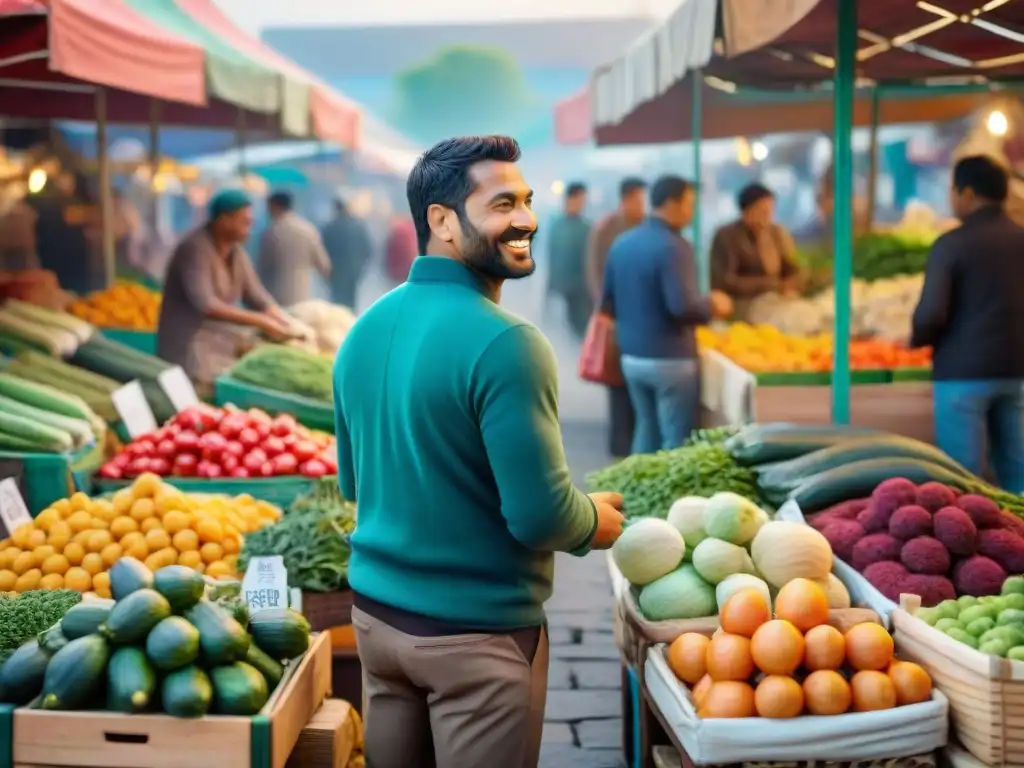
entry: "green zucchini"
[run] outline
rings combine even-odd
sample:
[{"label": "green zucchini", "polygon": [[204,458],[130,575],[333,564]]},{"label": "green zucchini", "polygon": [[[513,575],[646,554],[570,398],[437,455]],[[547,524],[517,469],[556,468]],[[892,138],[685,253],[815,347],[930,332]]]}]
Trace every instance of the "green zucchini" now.
[{"label": "green zucchini", "polygon": [[93,389],[110,394],[121,387],[122,382],[75,365],[35,352],[27,352],[17,356],[17,358],[40,368],[51,371],[67,379],[67,383]]},{"label": "green zucchini", "polygon": [[35,452],[40,452],[40,447],[35,443],[24,438],[4,432],[0,432],[0,451],[26,452],[30,453]]},{"label": "green zucchini", "polygon": [[110,653],[106,640],[98,635],[89,635],[70,642],[50,658],[44,677],[40,708],[46,710],[74,710],[86,706],[103,681]]},{"label": "green zucchini", "polygon": [[55,328],[70,333],[80,342],[87,342],[95,332],[94,326],[65,312],[57,311],[16,299],[10,299],[4,304],[5,308],[17,315],[31,322]]},{"label": "green zucchini", "polygon": [[165,672],[187,666],[195,662],[199,654],[199,631],[187,620],[179,616],[171,616],[159,622],[150,632],[146,639],[146,654],[154,666]]},{"label": "green zucchini", "polygon": [[30,441],[37,445],[37,452],[69,453],[74,447],[74,441],[71,435],[64,431],[42,423],[36,423],[32,419],[0,410],[0,432],[14,435]]},{"label": "green zucchini", "polygon": [[69,332],[28,320],[5,308],[0,308],[0,329],[4,332],[38,344],[45,345],[46,352],[55,356],[60,356],[73,354],[78,344],[77,338]]},{"label": "green zucchini", "polygon": [[51,655],[55,653],[66,645],[71,638],[66,637],[63,633],[61,623],[59,622],[40,633],[37,638],[41,648]]},{"label": "green zucchini", "polygon": [[284,676],[284,667],[279,662],[272,658],[258,647],[255,643],[251,643],[245,659],[245,662],[259,671],[264,677],[270,690],[274,690]]},{"label": "green zucchini", "polygon": [[785,462],[759,474],[758,484],[763,490],[790,491],[797,487],[808,477],[861,460],[880,458],[911,458],[923,460],[942,467],[969,480],[978,480],[970,471],[935,447],[914,439],[896,435],[887,435],[876,437],[856,438]]},{"label": "green zucchini", "polygon": [[134,592],[143,589],[152,589],[154,581],[154,576],[151,570],[143,563],[135,558],[126,556],[118,559],[108,571],[111,594],[115,600],[122,600]]},{"label": "green zucchini", "polygon": [[138,643],[145,639],[152,629],[164,619],[171,615],[170,605],[164,597],[152,589],[140,589],[133,592],[126,597],[118,600],[104,623],[99,629],[99,633],[116,645],[124,645]]},{"label": "green zucchini", "polygon": [[10,355],[15,355],[27,351],[46,351],[47,345],[29,339],[25,339],[10,333],[0,330],[0,351]]},{"label": "green zucchini", "polygon": [[202,575],[194,569],[179,565],[171,565],[158,569],[153,575],[153,588],[166,597],[174,612],[180,612],[192,607],[203,597],[206,587],[206,583]]},{"label": "green zucchini", "polygon": [[789,460],[856,438],[880,434],[875,430],[854,431],[858,428],[826,430],[820,427],[812,427],[805,429],[795,429],[773,433],[761,432],[748,435],[740,434],[726,441],[725,448],[740,465],[749,466]]},{"label": "green zucchini", "polygon": [[903,477],[916,484],[935,481],[961,489],[973,488],[976,484],[942,466],[924,460],[909,458],[875,458],[855,462],[809,477],[790,494],[789,499],[796,501],[805,515],[820,511],[845,500],[868,497],[880,483],[889,479]]},{"label": "green zucchini", "polygon": [[94,436],[92,425],[83,419],[71,418],[0,395],[0,409],[10,415],[20,416],[63,431],[70,435],[74,443],[74,449],[79,449],[93,442]]},{"label": "green zucchini", "polygon": [[75,605],[67,611],[61,620],[60,624],[63,633],[70,641],[97,632],[99,628],[107,619],[115,603],[112,599],[97,599],[84,601]]},{"label": "green zucchini", "polygon": [[155,669],[141,649],[134,647],[123,647],[118,649],[111,655],[107,671],[107,706],[109,710],[133,714],[145,711],[153,699],[157,688],[157,675]]},{"label": "green zucchini", "polygon": [[89,342],[80,346],[70,359],[71,363],[103,376],[111,378],[123,383],[138,379],[143,381],[156,379],[159,374],[170,367],[169,363],[105,338],[100,335]]},{"label": "green zucchini", "polygon": [[269,690],[267,681],[257,669],[243,662],[237,662],[233,664],[214,668],[210,673],[214,692],[213,707],[215,712],[222,715],[251,716],[258,714],[269,698]]},{"label": "green zucchini", "polygon": [[213,697],[213,687],[205,671],[193,665],[175,671],[167,675],[162,682],[161,691],[163,709],[167,714],[178,717],[202,717],[208,713]]},{"label": "green zucchini", "polygon": [[742,428],[735,437],[744,442],[758,442],[768,437],[786,435],[816,437],[825,436],[838,436],[857,437],[861,436],[885,434],[884,432],[871,428],[848,425],[826,424],[808,424],[784,422],[753,423]]},{"label": "green zucchini", "polygon": [[206,600],[202,600],[194,606],[186,611],[184,615],[199,631],[201,653],[204,666],[213,667],[231,663],[245,658],[251,641],[250,637],[243,627],[222,608]]},{"label": "green zucchini", "polygon": [[256,645],[274,659],[283,660],[291,659],[303,654],[308,649],[310,634],[310,625],[302,614],[287,608],[259,610],[250,617],[249,631]]},{"label": "green zucchini", "polygon": [[29,381],[7,373],[0,372],[0,394],[23,403],[71,418],[91,422],[96,414],[79,398],[66,394],[54,388]]},{"label": "green zucchini", "polygon": [[11,704],[24,705],[36,697],[43,688],[44,677],[50,660],[50,654],[42,647],[36,638],[21,645],[4,663],[0,669],[0,701]]}]

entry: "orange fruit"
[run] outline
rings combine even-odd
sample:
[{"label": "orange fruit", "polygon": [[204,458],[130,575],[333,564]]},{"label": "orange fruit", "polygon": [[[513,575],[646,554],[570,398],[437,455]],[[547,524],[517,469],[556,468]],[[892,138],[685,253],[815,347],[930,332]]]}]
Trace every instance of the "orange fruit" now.
[{"label": "orange fruit", "polygon": [[804,707],[804,695],[801,685],[791,677],[779,675],[768,675],[760,681],[755,690],[755,705],[758,716],[769,718],[792,718],[800,715]]},{"label": "orange fruit", "polygon": [[886,673],[875,670],[863,670],[854,674],[850,682],[853,700],[853,709],[860,712],[890,709],[897,705],[897,697],[895,685]]},{"label": "orange fruit", "polygon": [[895,689],[897,705],[901,706],[926,701],[931,698],[932,690],[932,681],[929,674],[922,667],[915,663],[896,660],[889,668],[888,674],[893,683]]},{"label": "orange fruit", "polygon": [[751,653],[751,640],[742,636],[723,632],[711,638],[707,651],[706,658],[707,672],[714,682],[747,680],[754,671],[754,663]]},{"label": "orange fruit", "polygon": [[713,682],[710,676],[705,674],[692,690],[691,694],[694,705],[699,709],[702,705]]},{"label": "orange fruit", "polygon": [[803,683],[803,690],[806,709],[813,715],[836,715],[844,713],[849,709],[852,698],[851,687],[838,671],[831,670],[821,670],[810,673]]},{"label": "orange fruit", "polygon": [[695,685],[699,681],[707,674],[707,667],[706,660],[707,650],[711,642],[707,636],[691,632],[680,635],[669,647],[667,655],[667,661],[674,674],[681,680],[691,685]]},{"label": "orange fruit", "polygon": [[790,581],[781,588],[775,600],[775,614],[777,618],[788,621],[803,633],[811,629],[827,622],[829,614],[829,607],[826,593],[819,585],[807,579],[798,578]]},{"label": "orange fruit", "polygon": [[722,628],[726,632],[750,638],[759,627],[771,619],[771,608],[761,593],[755,589],[742,589],[733,594],[726,602],[720,612],[720,620]]},{"label": "orange fruit", "polygon": [[698,712],[698,716],[702,718],[738,718],[753,717],[756,713],[754,690],[747,682],[728,680],[713,682],[707,692],[702,705]]},{"label": "orange fruit", "polygon": [[887,670],[893,659],[894,645],[892,637],[886,629],[877,623],[865,622],[851,627],[845,634],[846,655],[849,663],[855,670]]},{"label": "orange fruit", "polygon": [[769,675],[791,675],[800,665],[804,659],[805,642],[802,634],[794,625],[785,620],[775,619],[764,624],[757,629],[750,641],[751,656],[758,669]]},{"label": "orange fruit", "polygon": [[824,669],[840,669],[845,659],[845,639],[842,633],[832,626],[825,624],[811,628],[805,635],[805,657],[804,662],[808,669],[812,671]]},{"label": "orange fruit", "polygon": [[92,590],[92,577],[85,569],[78,567],[70,567],[64,575],[64,583],[65,587],[83,593]]}]

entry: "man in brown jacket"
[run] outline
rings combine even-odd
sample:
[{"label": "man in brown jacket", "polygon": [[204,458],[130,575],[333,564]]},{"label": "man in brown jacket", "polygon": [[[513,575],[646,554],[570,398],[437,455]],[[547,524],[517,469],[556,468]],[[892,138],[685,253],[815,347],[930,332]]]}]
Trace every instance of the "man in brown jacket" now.
[{"label": "man in brown jacket", "polygon": [[[646,182],[636,177],[627,177],[620,184],[618,208],[599,222],[591,231],[586,254],[586,276],[594,307],[599,307],[603,292],[603,283],[609,250],[617,237],[642,222],[646,212]],[[630,454],[635,424],[635,414],[626,387],[609,387],[610,440],[609,451],[614,457],[621,458]]]}]

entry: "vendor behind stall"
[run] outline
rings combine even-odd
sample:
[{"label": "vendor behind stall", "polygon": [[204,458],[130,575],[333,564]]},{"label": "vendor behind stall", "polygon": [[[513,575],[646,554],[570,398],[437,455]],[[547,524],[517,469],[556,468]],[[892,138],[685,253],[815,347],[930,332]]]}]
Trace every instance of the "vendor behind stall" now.
[{"label": "vendor behind stall", "polygon": [[736,320],[744,320],[750,301],[770,291],[793,296],[800,290],[802,277],[796,258],[796,249],[792,236],[783,226],[773,221],[774,207],[774,195],[768,188],[756,183],[743,188],[738,197],[738,204],[741,214],[738,220],[722,227],[716,232],[711,249],[711,287],[728,295],[734,300]]},{"label": "vendor behind stall", "polygon": [[173,253],[166,274],[157,340],[157,356],[183,367],[201,394],[211,387],[215,377],[233,363],[245,328],[255,329],[274,339],[283,339],[291,336],[287,318],[260,281],[248,256],[242,246],[249,236],[253,222],[251,200],[240,190],[225,190],[214,197],[210,204],[208,222],[185,236]]}]

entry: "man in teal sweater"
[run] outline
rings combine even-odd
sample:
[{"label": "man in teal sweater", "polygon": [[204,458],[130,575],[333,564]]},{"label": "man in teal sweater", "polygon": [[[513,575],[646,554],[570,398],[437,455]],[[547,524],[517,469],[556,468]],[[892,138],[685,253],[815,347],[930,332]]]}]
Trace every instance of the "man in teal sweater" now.
[{"label": "man in teal sweater", "polygon": [[367,759],[373,768],[535,768],[538,760],[545,699],[548,655],[543,604],[551,594],[554,551],[578,553],[611,547],[623,528],[618,494],[585,494],[573,487],[563,452],[557,412],[557,367],[551,346],[535,327],[498,306],[502,282],[532,274],[531,241],[536,230],[530,191],[516,165],[521,152],[513,138],[474,137],[443,141],[423,155],[409,176],[407,191],[421,253],[406,282],[376,302],[352,327],[334,365],[339,482],[344,496],[358,502],[359,516],[349,568],[355,603],[353,615],[364,679]]}]

